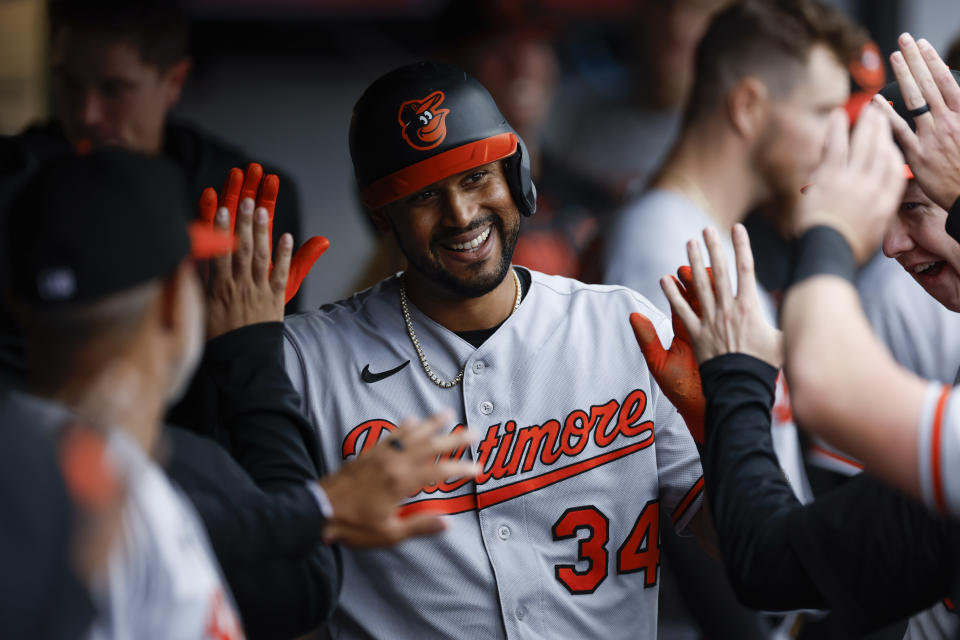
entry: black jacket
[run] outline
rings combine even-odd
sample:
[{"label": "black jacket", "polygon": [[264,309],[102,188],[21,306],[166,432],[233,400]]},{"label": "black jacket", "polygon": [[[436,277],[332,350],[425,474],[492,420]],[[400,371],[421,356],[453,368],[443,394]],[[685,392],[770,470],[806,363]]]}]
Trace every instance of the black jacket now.
[{"label": "black jacket", "polygon": [[706,401],[706,451],[703,461],[708,498],[728,576],[740,599],[753,608],[773,610],[830,608],[851,632],[863,633],[923,610],[951,593],[956,572],[960,535],[957,525],[941,518],[922,505],[863,473],[804,506],[797,500],[779,466],[771,443],[770,420],[777,370],[763,362],[743,354],[727,354],[704,362],[700,368]]},{"label": "black jacket", "polygon": [[[86,637],[96,611],[85,586],[75,572],[70,550],[78,533],[76,525],[78,515],[64,482],[55,443],[34,424],[0,408],[0,569],[0,637],[15,639],[69,639]],[[0,406],[5,402],[0,391]]]},{"label": "black jacket", "polygon": [[282,344],[282,322],[253,325],[229,333],[208,342],[201,368],[215,384],[221,411],[221,424],[230,439],[230,453],[213,440],[177,427],[166,428],[170,448],[167,472],[186,492],[200,514],[251,638],[286,638],[298,636],[325,622],[335,607],[341,580],[340,558],[335,549],[321,544],[322,515],[307,484],[317,480],[318,445],[313,429],[299,410],[299,398],[284,370]]}]

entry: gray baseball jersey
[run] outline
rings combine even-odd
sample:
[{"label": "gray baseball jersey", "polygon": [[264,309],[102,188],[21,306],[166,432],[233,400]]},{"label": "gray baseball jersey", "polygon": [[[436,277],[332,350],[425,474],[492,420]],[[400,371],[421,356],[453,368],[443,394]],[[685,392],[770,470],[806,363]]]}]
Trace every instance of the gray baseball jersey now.
[{"label": "gray baseball jersey", "polygon": [[114,638],[166,638],[172,640],[240,640],[244,636],[234,604],[199,518],[187,498],[174,487],[156,463],[144,454],[136,443],[117,430],[109,438],[113,456],[125,470],[127,498],[122,521],[122,535],[111,552],[106,570],[96,581],[91,591],[99,613],[88,636],[90,640]]},{"label": "gray baseball jersey", "polygon": [[[104,570],[95,577],[89,589],[98,613],[87,635],[90,640],[140,638],[231,640],[244,637],[233,601],[219,568],[201,521],[186,497],[175,488],[157,464],[143,452],[138,443],[122,430],[112,429],[108,437],[108,455],[123,479],[125,490],[120,536],[112,547]],[[3,398],[0,404],[0,419],[13,424],[28,424],[50,435],[76,420],[65,407],[31,395],[14,392]]]},{"label": "gray baseball jersey", "polygon": [[410,540],[387,550],[344,550],[344,580],[339,609],[333,618],[333,637],[529,638],[606,637],[654,638],[656,634],[660,526],[669,518],[682,530],[701,505],[703,482],[699,459],[689,431],[650,375],[627,320],[637,310],[651,317],[663,339],[670,341],[670,322],[639,294],[622,287],[590,286],[568,279],[531,272],[532,283],[520,306],[478,349],[411,306],[412,322],[432,368],[448,380],[464,367],[463,383],[447,390],[428,380],[406,331],[399,302],[399,277],[393,277],[345,301],[286,319],[287,372],[303,397],[305,411],[319,432],[326,471],[332,471],[394,429],[405,416],[428,416],[448,407],[454,410],[458,429],[465,425],[479,433],[480,443],[461,452],[484,468],[478,480],[449,479],[413,495],[403,509],[410,513],[429,507],[448,514],[448,529],[438,536]]}]

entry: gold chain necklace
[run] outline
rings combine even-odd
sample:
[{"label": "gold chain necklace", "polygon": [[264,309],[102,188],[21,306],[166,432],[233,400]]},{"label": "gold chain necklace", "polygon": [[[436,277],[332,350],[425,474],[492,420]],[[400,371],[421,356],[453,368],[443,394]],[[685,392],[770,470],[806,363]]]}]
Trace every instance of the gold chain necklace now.
[{"label": "gold chain necklace", "polygon": [[[405,285],[405,277],[400,280],[400,296],[401,308],[408,334],[417,353],[422,366],[429,379],[441,388],[452,388],[462,381],[465,368],[461,368],[456,377],[450,381],[443,380],[433,371],[426,357],[415,332],[408,306]],[[515,300],[511,314],[517,310],[520,305],[522,297],[522,290],[520,281],[515,269],[511,267],[516,289]]]},{"label": "gold chain necklace", "polygon": [[[695,181],[679,172],[666,172],[659,180],[661,187],[675,192],[679,191],[682,195],[692,202],[704,212],[713,217],[711,204],[706,196],[700,187]],[[663,185],[664,182],[669,183],[673,183],[673,188],[667,185]]]}]

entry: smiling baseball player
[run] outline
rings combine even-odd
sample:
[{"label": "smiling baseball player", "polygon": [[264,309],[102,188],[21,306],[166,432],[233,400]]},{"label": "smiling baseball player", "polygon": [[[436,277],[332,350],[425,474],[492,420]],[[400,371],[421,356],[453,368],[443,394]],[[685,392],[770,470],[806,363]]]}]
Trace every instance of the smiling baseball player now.
[{"label": "smiling baseball player", "polygon": [[364,202],[380,229],[392,233],[411,267],[346,300],[286,319],[286,367],[321,438],[325,470],[334,470],[384,437],[404,448],[406,435],[395,426],[407,415],[424,416],[452,408],[458,429],[469,427],[480,435],[476,445],[453,454],[475,460],[483,470],[476,478],[453,478],[423,488],[404,505],[409,514],[431,509],[448,514],[448,529],[437,537],[405,542],[390,550],[345,550],[342,604],[333,621],[333,637],[553,638],[594,636],[655,638],[656,634],[660,527],[670,519],[681,530],[698,521],[704,481],[696,448],[681,417],[656,385],[638,348],[627,318],[635,310],[652,318],[663,340],[671,339],[671,323],[642,296],[621,286],[592,286],[510,265],[521,217],[534,213],[536,198],[525,145],[505,121],[484,87],[461,70],[432,62],[395,69],[373,83],[355,105],[350,134],[351,155]]}]

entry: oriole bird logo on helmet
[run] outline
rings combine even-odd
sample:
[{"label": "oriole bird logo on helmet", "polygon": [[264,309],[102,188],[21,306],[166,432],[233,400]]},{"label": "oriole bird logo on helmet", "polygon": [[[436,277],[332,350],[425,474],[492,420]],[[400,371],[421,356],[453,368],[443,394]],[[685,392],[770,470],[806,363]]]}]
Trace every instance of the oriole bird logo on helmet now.
[{"label": "oriole bird logo on helmet", "polygon": [[419,150],[429,150],[441,144],[447,135],[446,122],[446,116],[450,110],[446,108],[438,108],[445,98],[443,91],[434,91],[424,98],[406,101],[401,104],[398,114],[398,121],[401,127],[403,139],[412,147]]},{"label": "oriole bird logo on helmet", "polygon": [[536,189],[531,178],[530,157],[522,140],[507,122],[487,90],[475,79],[461,69],[444,63],[425,61],[402,66],[380,77],[367,88],[355,104],[351,120],[349,143],[355,176],[365,207],[372,211],[413,194],[437,181],[501,159],[512,197],[522,215],[530,216],[536,210]]}]

